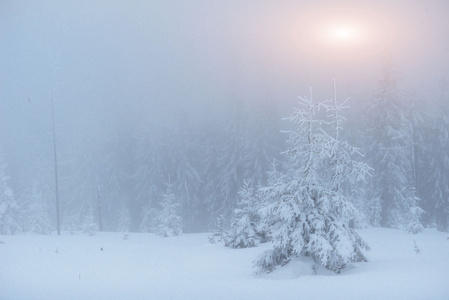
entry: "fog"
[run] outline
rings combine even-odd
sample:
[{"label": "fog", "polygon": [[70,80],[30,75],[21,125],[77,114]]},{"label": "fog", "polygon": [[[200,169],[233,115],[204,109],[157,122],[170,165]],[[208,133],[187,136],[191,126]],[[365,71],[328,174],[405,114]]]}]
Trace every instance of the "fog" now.
[{"label": "fog", "polygon": [[[51,104],[54,100],[62,222],[82,216],[89,207],[96,207],[100,198],[105,230],[115,230],[119,210],[124,204],[130,208],[134,230],[138,230],[143,209],[156,204],[166,182],[174,183],[181,198],[186,231],[202,231],[213,227],[217,215],[233,211],[237,188],[229,180],[238,185],[247,177],[262,182],[272,159],[281,159],[286,135],[280,132],[289,126],[282,118],[288,116],[297,101],[297,96],[306,94],[311,85],[317,97],[328,97],[332,87],[332,79],[336,79],[339,97],[350,97],[349,124],[357,124],[375,91],[384,65],[393,64],[401,89],[422,95],[423,106],[431,107],[441,100],[449,82],[449,2],[443,0],[357,1],[33,1],[0,1],[0,143],[6,164],[6,172],[17,199],[25,199],[33,184],[37,184],[48,203],[48,209],[54,220],[54,172]],[[341,20],[363,23],[363,40],[352,48],[322,41],[318,33],[320,25]],[[236,167],[228,172],[226,178],[215,176],[234,159],[242,141],[265,144],[252,147],[263,152],[264,170]],[[249,124],[252,129],[243,131],[241,123]],[[223,150],[224,145],[235,150]]]}]

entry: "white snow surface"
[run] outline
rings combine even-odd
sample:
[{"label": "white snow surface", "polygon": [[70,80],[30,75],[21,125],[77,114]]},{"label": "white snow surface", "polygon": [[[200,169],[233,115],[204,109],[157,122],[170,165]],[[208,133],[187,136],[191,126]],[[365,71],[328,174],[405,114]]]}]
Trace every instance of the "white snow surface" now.
[{"label": "white snow surface", "polygon": [[[372,246],[368,254],[368,262],[349,265],[338,275],[319,267],[316,276],[312,267],[314,262],[309,258],[299,258],[284,267],[267,274],[255,274],[251,264],[262,252],[270,247],[270,242],[256,248],[242,249],[232,249],[208,242],[208,234],[185,234],[177,237],[163,238],[147,233],[131,233],[128,240],[124,240],[122,233],[98,233],[94,236],[64,233],[60,236],[26,235],[0,236],[0,278],[0,299],[302,299],[409,299],[449,299],[449,235],[429,228],[417,236],[399,230],[370,228],[357,231]],[[414,241],[420,250],[419,254],[415,254]]]}]

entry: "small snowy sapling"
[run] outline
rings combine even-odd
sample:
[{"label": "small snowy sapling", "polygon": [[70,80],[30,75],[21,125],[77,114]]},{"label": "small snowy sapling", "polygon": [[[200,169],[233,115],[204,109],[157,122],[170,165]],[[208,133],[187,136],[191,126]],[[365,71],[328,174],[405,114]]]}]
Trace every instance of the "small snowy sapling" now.
[{"label": "small snowy sapling", "polygon": [[209,242],[213,244],[218,243],[225,243],[223,244],[227,245],[227,233],[224,229],[224,227],[225,219],[223,215],[220,215],[217,219],[217,230],[214,230],[210,236],[207,238],[209,238]]},{"label": "small snowy sapling", "polygon": [[166,192],[162,195],[161,208],[160,214],[156,218],[157,226],[154,233],[163,237],[168,237],[180,235],[182,234],[183,226],[183,221],[181,217],[178,213],[180,207],[180,203],[176,198],[172,189],[172,186],[169,182],[166,189]]},{"label": "small snowy sapling", "polygon": [[234,211],[234,216],[231,224],[231,228],[228,232],[226,246],[233,248],[244,248],[257,246],[259,240],[259,236],[257,232],[257,224],[259,220],[258,209],[258,201],[255,197],[254,190],[248,181],[244,181],[244,184],[242,188],[239,192],[239,198],[238,206]]},{"label": "small snowy sapling", "polygon": [[18,225],[16,219],[18,208],[14,195],[12,188],[8,184],[9,177],[5,175],[5,171],[6,165],[4,161],[2,153],[0,153],[0,234],[13,234],[18,230]]},{"label": "small snowy sapling", "polygon": [[96,224],[93,210],[94,211],[92,207],[91,206],[85,218],[83,223],[82,226],[83,233],[85,233],[91,236],[95,235],[98,229],[98,228],[97,222]]}]

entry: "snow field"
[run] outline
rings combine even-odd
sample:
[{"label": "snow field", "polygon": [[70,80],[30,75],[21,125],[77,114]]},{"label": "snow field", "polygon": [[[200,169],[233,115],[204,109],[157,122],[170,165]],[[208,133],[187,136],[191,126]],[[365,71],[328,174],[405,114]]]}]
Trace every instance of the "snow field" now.
[{"label": "snow field", "polygon": [[[269,274],[253,274],[252,263],[262,252],[270,247],[269,243],[256,248],[242,249],[230,249],[218,244],[208,244],[207,234],[186,234],[178,237],[162,238],[151,234],[131,233],[128,240],[123,240],[121,233],[99,233],[94,236],[64,234],[60,236],[24,235],[0,236],[4,244],[0,244],[0,299],[331,299],[449,299],[449,241],[446,234],[428,229],[423,234],[413,235],[398,230],[371,228],[358,231],[371,247],[367,255],[370,262],[351,264],[339,276],[320,267],[314,275],[312,259],[299,258]],[[414,240],[420,251],[419,255],[414,252]]]}]

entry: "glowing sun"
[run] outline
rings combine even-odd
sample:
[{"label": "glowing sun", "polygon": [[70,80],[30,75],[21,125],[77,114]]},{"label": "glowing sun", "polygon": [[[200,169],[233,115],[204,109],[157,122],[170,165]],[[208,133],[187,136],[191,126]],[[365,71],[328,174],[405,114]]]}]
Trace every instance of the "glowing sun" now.
[{"label": "glowing sun", "polygon": [[395,40],[396,32],[390,20],[380,14],[375,10],[361,8],[345,7],[339,7],[324,9],[319,6],[302,15],[294,15],[297,20],[293,24],[291,34],[296,47],[295,50],[300,50],[298,54],[303,60],[306,56],[315,59],[330,61],[358,61],[367,60],[384,51],[392,46]]},{"label": "glowing sun", "polygon": [[341,46],[352,46],[356,44],[361,42],[363,35],[360,25],[352,24],[327,24],[322,31],[321,38],[324,42],[329,43],[338,44]]},{"label": "glowing sun", "polygon": [[345,41],[349,41],[354,39],[357,37],[357,33],[355,29],[356,28],[345,26],[340,26],[338,27],[332,28],[330,31],[330,36],[336,40]]}]

